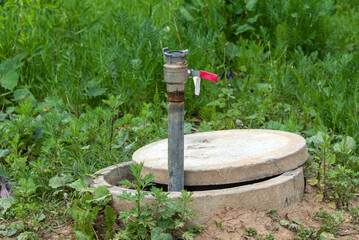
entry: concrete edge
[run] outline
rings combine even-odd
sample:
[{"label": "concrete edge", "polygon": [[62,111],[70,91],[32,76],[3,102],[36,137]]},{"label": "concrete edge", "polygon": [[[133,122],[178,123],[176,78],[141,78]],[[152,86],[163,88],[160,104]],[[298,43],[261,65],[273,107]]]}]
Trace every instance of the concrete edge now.
[{"label": "concrete edge", "polygon": [[[220,185],[225,184],[237,183],[251,181],[274,176],[293,170],[303,165],[309,157],[307,147],[305,144],[297,151],[292,153],[282,158],[275,159],[259,164],[255,164],[244,167],[236,168],[227,168],[212,170],[185,171],[184,181],[186,186]],[[168,174],[166,170],[148,167],[143,169],[142,174],[144,176],[150,173],[161,177],[155,177],[155,181],[158,183],[165,184],[168,182]],[[212,180],[214,175],[216,176],[216,181]]]},{"label": "concrete edge", "polygon": [[[243,186],[217,190],[205,191],[199,191],[193,192],[194,201],[190,205],[194,207],[194,212],[198,214],[197,218],[193,219],[190,224],[200,224],[205,222],[216,215],[216,213],[224,208],[265,210],[272,209],[290,209],[298,203],[302,201],[304,190],[304,179],[302,166],[296,169],[282,174],[274,178],[258,183]],[[119,199],[116,197],[124,191],[135,194],[135,190],[133,190],[112,185],[107,181],[104,175],[94,180],[94,187],[101,186],[106,186],[113,196],[113,200],[112,205],[117,213],[122,211],[131,209],[133,207],[132,203]],[[126,162],[100,170],[95,174],[105,174],[117,169],[119,167],[128,169],[130,162]],[[176,200],[181,194],[178,192],[169,194],[169,199]],[[151,195],[147,195],[143,203],[146,204],[154,199]]]}]

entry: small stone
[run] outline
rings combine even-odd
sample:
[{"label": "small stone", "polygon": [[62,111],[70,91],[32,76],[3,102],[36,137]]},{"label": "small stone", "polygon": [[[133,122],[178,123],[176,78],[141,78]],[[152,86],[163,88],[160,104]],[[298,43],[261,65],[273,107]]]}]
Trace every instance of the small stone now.
[{"label": "small stone", "polygon": [[236,127],[242,128],[244,125],[244,124],[241,120],[237,119],[235,122]]}]

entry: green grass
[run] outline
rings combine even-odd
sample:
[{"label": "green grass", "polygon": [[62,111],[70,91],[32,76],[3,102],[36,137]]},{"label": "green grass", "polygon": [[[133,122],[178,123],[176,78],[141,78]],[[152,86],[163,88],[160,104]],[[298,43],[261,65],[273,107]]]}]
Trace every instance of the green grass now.
[{"label": "green grass", "polygon": [[[0,175],[13,183],[13,192],[18,195],[9,209],[1,202],[2,221],[21,220],[25,216],[34,219],[34,225],[26,226],[22,231],[39,232],[39,226],[51,221],[52,201],[60,202],[59,209],[79,197],[75,190],[65,187],[59,192],[48,185],[55,176],[72,181],[89,178],[97,170],[119,162],[129,161],[133,152],[147,143],[167,137],[167,107],[163,69],[164,59],[161,48],[180,49],[168,1],[89,0],[79,1],[47,0],[31,1],[0,0]],[[308,169],[319,178],[317,183],[321,190],[339,206],[348,208],[357,188],[359,125],[359,89],[358,10],[355,1],[305,0],[272,1],[200,0],[173,1],[173,7],[183,47],[190,50],[187,60],[190,68],[210,71],[219,74],[233,72],[233,78],[223,78],[216,84],[202,80],[201,96],[194,96],[194,84],[189,80],[186,86],[186,134],[193,127],[196,119],[200,120],[198,131],[241,128],[270,128],[299,133],[308,139],[308,146],[314,160],[308,163]],[[46,218],[35,222],[44,210]],[[345,193],[348,185],[353,192]],[[323,136],[331,140],[324,144]],[[40,201],[41,209],[35,209]]]}]

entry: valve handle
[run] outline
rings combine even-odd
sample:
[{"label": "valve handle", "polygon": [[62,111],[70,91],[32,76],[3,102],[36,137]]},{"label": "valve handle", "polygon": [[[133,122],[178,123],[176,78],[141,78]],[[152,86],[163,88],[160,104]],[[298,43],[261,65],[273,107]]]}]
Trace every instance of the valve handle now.
[{"label": "valve handle", "polygon": [[200,82],[201,78],[211,81],[216,82],[218,81],[218,76],[215,74],[204,71],[198,70],[188,70],[188,75],[189,77],[193,77],[195,88],[195,95],[197,95],[198,96],[200,92]]},{"label": "valve handle", "polygon": [[200,72],[199,77],[205,79],[210,80],[208,81],[218,82],[218,76],[215,74],[204,71],[199,70],[201,71]]}]

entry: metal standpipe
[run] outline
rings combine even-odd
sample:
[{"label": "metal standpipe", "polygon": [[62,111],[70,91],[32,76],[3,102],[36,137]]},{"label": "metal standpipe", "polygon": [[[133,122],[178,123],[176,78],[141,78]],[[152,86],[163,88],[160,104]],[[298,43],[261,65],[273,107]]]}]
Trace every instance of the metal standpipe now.
[{"label": "metal standpipe", "polygon": [[218,76],[215,74],[199,70],[188,70],[188,66],[185,58],[189,54],[188,50],[176,51],[168,51],[167,47],[162,49],[166,59],[166,63],[164,66],[164,79],[167,85],[168,115],[168,191],[173,192],[181,191],[184,187],[184,105],[185,87],[188,77],[193,77],[195,84],[195,94],[199,96],[200,84],[200,78],[214,82],[218,82]]},{"label": "metal standpipe", "polygon": [[189,76],[188,71],[188,66],[185,57],[189,54],[188,50],[178,51],[168,51],[168,48],[164,48],[163,53],[166,57],[166,63],[164,66],[164,79],[167,85],[168,117],[168,191],[173,192],[181,191],[184,187],[184,105],[185,85]]}]

